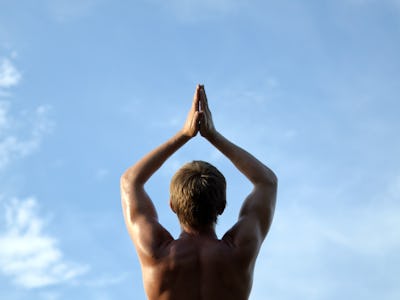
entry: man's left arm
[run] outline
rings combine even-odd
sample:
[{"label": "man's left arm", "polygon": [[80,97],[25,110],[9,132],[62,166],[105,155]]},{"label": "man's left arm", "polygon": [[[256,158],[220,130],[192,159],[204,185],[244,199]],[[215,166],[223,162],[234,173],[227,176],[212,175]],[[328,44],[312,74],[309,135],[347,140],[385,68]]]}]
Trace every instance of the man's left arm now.
[{"label": "man's left arm", "polygon": [[168,158],[188,141],[198,133],[200,117],[199,106],[199,85],[194,95],[193,102],[186,121],[182,129],[167,141],[146,155],[124,173],[121,178],[121,198],[125,221],[127,228],[140,256],[154,256],[164,242],[172,239],[171,234],[159,224],[156,210],[150,198],[146,192],[144,186],[148,180],[162,165]]}]

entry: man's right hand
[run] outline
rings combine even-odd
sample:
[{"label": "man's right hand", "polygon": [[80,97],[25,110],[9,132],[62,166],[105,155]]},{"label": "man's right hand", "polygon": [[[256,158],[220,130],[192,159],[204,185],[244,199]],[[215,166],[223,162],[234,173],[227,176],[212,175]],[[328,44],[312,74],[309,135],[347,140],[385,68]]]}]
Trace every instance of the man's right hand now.
[{"label": "man's right hand", "polygon": [[204,85],[200,85],[200,104],[201,119],[200,124],[200,134],[207,139],[211,138],[215,135],[216,131],[212,118],[212,115],[208,105],[207,97],[205,92]]}]

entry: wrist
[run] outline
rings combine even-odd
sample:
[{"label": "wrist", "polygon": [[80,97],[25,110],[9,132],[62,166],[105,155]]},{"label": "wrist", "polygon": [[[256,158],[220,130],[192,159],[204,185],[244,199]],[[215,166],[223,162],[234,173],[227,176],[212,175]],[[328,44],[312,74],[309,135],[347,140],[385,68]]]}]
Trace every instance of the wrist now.
[{"label": "wrist", "polygon": [[181,139],[185,141],[186,142],[190,140],[193,136],[187,133],[185,130],[182,129],[178,131],[176,135]]},{"label": "wrist", "polygon": [[210,143],[214,144],[220,135],[218,131],[214,130],[215,131],[208,133],[210,134],[207,134],[206,138]]}]

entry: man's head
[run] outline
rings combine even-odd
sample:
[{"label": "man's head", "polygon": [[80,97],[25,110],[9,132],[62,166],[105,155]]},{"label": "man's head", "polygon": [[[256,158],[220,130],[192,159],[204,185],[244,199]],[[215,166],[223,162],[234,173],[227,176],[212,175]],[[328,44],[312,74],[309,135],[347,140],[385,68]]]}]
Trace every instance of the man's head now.
[{"label": "man's head", "polygon": [[170,202],[172,210],[176,213],[181,224],[196,229],[206,228],[216,223],[218,215],[222,214],[226,205],[226,182],[224,176],[215,167],[208,163],[203,161],[194,161],[186,164],[176,172],[171,181],[170,188]]}]

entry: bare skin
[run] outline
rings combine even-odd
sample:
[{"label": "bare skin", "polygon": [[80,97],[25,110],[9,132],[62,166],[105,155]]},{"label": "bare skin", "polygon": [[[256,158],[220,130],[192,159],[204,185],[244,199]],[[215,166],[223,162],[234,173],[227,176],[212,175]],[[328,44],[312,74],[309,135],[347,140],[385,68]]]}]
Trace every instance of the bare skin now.
[{"label": "bare skin", "polygon": [[[145,291],[150,300],[218,300],[222,299],[241,300],[248,299],[252,284],[253,271],[258,253],[271,225],[275,207],[277,187],[277,178],[271,170],[249,153],[229,141],[215,129],[204,88],[198,84],[195,92],[192,105],[183,128],[166,142],[152,151],[127,170],[121,177],[121,192],[124,217],[128,231],[134,243],[141,264]],[[174,239],[168,231],[159,223],[155,208],[144,187],[149,178],[154,174],[169,157],[191,139],[199,133],[209,142],[225,155],[253,185],[253,189],[244,201],[236,223],[221,239],[217,239],[213,223],[208,227],[196,230],[182,225],[182,232],[178,239]]]}]

